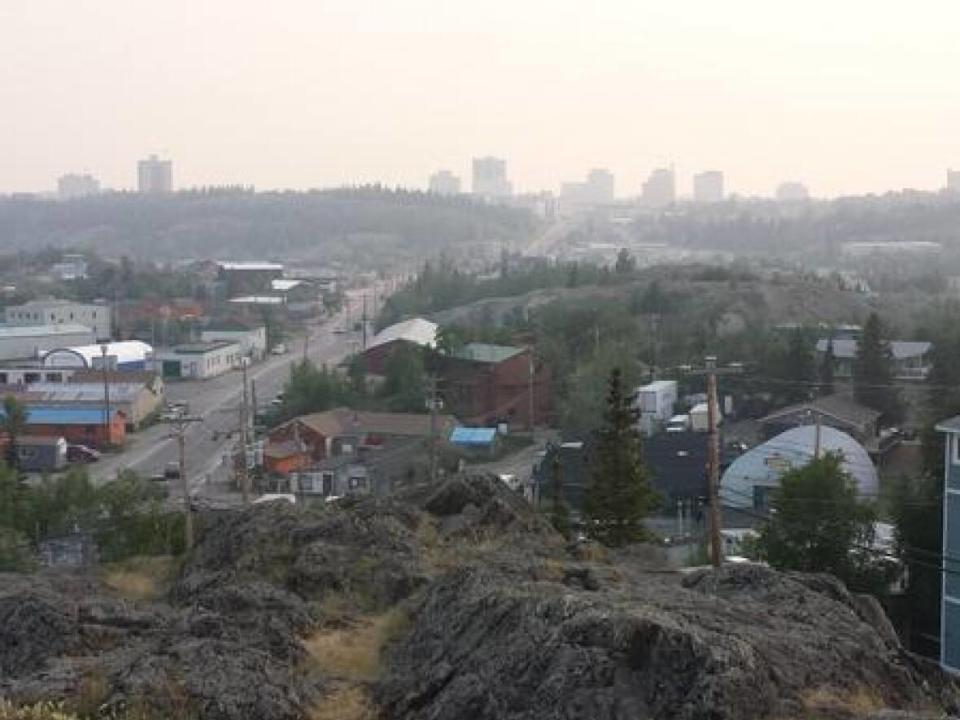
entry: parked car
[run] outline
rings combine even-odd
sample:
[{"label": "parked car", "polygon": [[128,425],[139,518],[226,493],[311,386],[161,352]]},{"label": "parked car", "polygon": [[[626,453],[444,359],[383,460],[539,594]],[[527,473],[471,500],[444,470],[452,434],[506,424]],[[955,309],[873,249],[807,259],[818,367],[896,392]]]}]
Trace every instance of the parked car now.
[{"label": "parked car", "polygon": [[178,462],[168,462],[164,469],[164,477],[167,479],[180,479],[180,468]]},{"label": "parked car", "polygon": [[277,343],[279,344],[274,345],[271,351],[273,355],[281,355],[286,354],[287,350],[286,346],[282,343]]},{"label": "parked car", "polygon": [[67,448],[67,458],[68,462],[75,462],[84,463],[95,462],[100,459],[101,455],[99,451],[85,445],[77,444],[70,444]]}]

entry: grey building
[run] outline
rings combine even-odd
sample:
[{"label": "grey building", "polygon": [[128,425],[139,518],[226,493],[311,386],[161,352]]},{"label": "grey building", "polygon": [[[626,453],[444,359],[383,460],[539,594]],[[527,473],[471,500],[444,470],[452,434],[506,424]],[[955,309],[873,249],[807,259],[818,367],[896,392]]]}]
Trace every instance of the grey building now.
[{"label": "grey building", "polygon": [[100,184],[98,180],[89,174],[81,174],[69,173],[58,178],[58,197],[63,200],[75,199],[98,194],[100,191]]},{"label": "grey building", "polygon": [[458,195],[461,191],[461,183],[459,178],[448,170],[440,170],[429,177],[429,192],[445,196]]},{"label": "grey building", "polygon": [[0,361],[37,359],[46,353],[55,349],[75,345],[85,345],[94,343],[96,339],[94,331],[87,326],[76,324],[63,324],[57,325],[37,324],[26,326],[0,326]]},{"label": "grey building", "polygon": [[724,176],[722,172],[714,170],[712,171],[705,171],[694,175],[693,180],[693,198],[695,202],[702,203],[712,203],[721,202],[724,198]]},{"label": "grey building", "polygon": [[474,158],[472,166],[472,194],[485,199],[500,199],[509,198],[513,193],[513,187],[507,177],[506,161],[501,158],[489,157]]},{"label": "grey building", "polygon": [[63,469],[67,464],[67,441],[62,437],[54,437],[23,435],[17,439],[17,449],[18,466],[20,470],[28,472],[52,472]]},{"label": "grey building", "polygon": [[172,193],[172,160],[161,160],[155,154],[138,162],[138,192],[143,193]]},{"label": "grey building", "polygon": [[641,198],[643,205],[654,208],[666,207],[673,204],[676,199],[675,173],[672,167],[655,169],[650,175],[647,181],[643,183]]},{"label": "grey building", "polygon": [[29,301],[21,305],[10,306],[5,309],[5,321],[7,325],[16,326],[43,325],[41,324],[58,325],[78,324],[91,328],[95,335],[95,340],[109,340],[112,335],[112,314],[110,306],[104,303],[80,303],[61,299],[49,298]]}]

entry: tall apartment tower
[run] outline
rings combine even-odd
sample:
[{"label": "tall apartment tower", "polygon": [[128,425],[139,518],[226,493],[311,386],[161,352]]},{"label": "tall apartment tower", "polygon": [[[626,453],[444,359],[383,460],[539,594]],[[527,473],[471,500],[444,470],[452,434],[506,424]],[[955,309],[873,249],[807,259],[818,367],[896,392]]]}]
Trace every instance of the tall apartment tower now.
[{"label": "tall apartment tower", "polygon": [[695,202],[702,203],[712,203],[721,202],[724,198],[724,176],[722,171],[705,171],[694,175],[693,180],[693,198]]},{"label": "tall apartment tower", "polygon": [[947,178],[946,189],[951,192],[956,193],[960,193],[960,170],[947,169]]},{"label": "tall apartment tower", "polygon": [[172,160],[161,160],[155,154],[138,162],[138,192],[143,193],[167,193],[172,192]]},{"label": "tall apartment tower", "polygon": [[776,190],[776,200],[782,202],[801,202],[809,199],[809,190],[802,182],[794,181],[787,181],[781,183]]},{"label": "tall apartment tower", "polygon": [[58,179],[58,198],[66,200],[80,198],[98,194],[100,191],[100,182],[90,174],[80,174],[70,173],[62,176]]},{"label": "tall apartment tower", "polygon": [[445,196],[458,195],[461,191],[461,183],[459,177],[447,170],[440,170],[430,176],[429,181],[429,192]]},{"label": "tall apartment tower", "polygon": [[675,175],[672,167],[656,169],[651,173],[647,181],[643,184],[641,197],[644,205],[656,208],[668,206],[674,203],[676,199]]},{"label": "tall apartment tower", "polygon": [[472,168],[472,191],[473,195],[487,199],[499,199],[511,197],[513,191],[512,185],[507,178],[506,161],[501,158],[489,157],[474,158]]}]

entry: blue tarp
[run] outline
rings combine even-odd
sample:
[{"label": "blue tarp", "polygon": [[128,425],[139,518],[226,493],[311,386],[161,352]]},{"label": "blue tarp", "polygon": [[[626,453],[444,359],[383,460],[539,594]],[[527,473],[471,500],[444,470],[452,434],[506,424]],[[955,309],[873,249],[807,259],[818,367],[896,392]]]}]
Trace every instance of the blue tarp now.
[{"label": "blue tarp", "polygon": [[452,444],[466,446],[488,446],[494,443],[497,432],[496,428],[480,428],[458,427],[452,431],[449,439]]}]

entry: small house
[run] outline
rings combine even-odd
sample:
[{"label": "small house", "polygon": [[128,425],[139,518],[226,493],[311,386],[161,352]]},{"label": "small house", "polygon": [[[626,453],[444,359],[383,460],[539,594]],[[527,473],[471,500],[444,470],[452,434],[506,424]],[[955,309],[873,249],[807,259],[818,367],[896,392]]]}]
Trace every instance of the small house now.
[{"label": "small house", "polygon": [[61,436],[52,437],[32,435],[23,435],[17,438],[16,448],[18,468],[23,471],[44,473],[58,471],[67,466],[67,452],[68,444],[65,438]]}]

